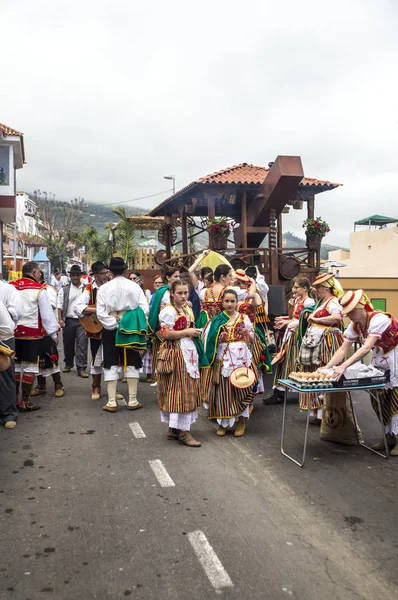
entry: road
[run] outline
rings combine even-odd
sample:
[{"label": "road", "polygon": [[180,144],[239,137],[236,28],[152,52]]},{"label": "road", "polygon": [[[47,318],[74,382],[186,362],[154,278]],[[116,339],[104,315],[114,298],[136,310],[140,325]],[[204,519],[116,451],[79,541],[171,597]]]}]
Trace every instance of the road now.
[{"label": "road", "polygon": [[[103,401],[90,400],[90,381],[79,379],[74,372],[63,376],[67,395],[58,400],[50,393],[41,399],[42,411],[21,416],[16,430],[0,430],[0,518],[2,550],[0,565],[0,598],[24,600],[58,599],[79,600],[138,598],[143,600],[206,599],[275,600],[287,598],[314,600],[398,599],[397,538],[396,518],[398,459],[385,461],[361,448],[334,445],[320,441],[318,427],[310,429],[307,464],[302,470],[280,455],[281,406],[265,406],[259,397],[244,438],[217,437],[203,410],[193,432],[203,445],[197,450],[166,439],[166,426],[160,422],[155,389],[141,381],[138,394],[145,408],[134,412],[121,405],[116,415],[102,412]],[[364,394],[354,397],[366,440],[375,440],[379,426]],[[304,422],[295,402],[288,405],[289,450],[299,454]],[[127,397],[127,385],[120,384],[120,389]]]}]

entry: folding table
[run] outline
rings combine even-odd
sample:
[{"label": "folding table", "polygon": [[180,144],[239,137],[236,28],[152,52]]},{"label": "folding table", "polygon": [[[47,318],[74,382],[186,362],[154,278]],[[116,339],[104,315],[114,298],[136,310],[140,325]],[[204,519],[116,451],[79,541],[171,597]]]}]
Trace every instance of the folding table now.
[{"label": "folding table", "polygon": [[[362,441],[360,445],[385,459],[388,459],[388,448],[386,436],[382,418],[381,404],[378,396],[374,394],[374,390],[384,388],[386,384],[380,383],[365,386],[347,387],[330,387],[313,389],[301,388],[297,386],[288,379],[281,379],[277,382],[284,387],[284,397],[283,414],[281,444],[281,453],[293,462],[300,467],[304,467],[307,445],[308,432],[310,413],[310,409],[307,410],[307,415],[303,450],[302,457],[302,462],[300,462],[285,452],[284,448],[286,416],[287,394],[289,390],[292,391],[309,394],[313,397],[320,393],[332,393],[345,391],[348,392],[362,390],[368,392],[369,396],[377,402],[385,449],[385,455],[367,445]],[[349,398],[353,416],[355,428],[359,441],[362,437],[358,435],[359,430],[357,426],[357,419],[351,397],[349,393]],[[310,405],[312,400],[310,397]]]}]

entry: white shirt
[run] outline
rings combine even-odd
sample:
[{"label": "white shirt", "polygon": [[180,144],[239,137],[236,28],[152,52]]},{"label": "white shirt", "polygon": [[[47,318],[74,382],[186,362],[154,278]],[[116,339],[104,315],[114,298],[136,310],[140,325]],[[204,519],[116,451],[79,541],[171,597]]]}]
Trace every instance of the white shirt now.
[{"label": "white shirt", "polygon": [[15,324],[10,315],[4,303],[0,301],[0,340],[7,340],[13,337],[14,334]]},{"label": "white shirt", "polygon": [[24,313],[24,309],[22,300],[17,290],[11,285],[0,280],[0,300],[4,305],[8,311],[11,317],[14,322],[15,326]]},{"label": "white shirt", "polygon": [[[72,284],[70,285],[69,298],[67,309],[67,314],[63,315],[63,319],[68,318],[78,318],[78,316],[75,312],[77,302],[79,298],[83,292],[85,287],[83,283],[81,282],[78,288]],[[63,287],[59,292],[58,297],[58,309],[63,309],[64,293]]]},{"label": "white shirt", "polygon": [[[89,306],[90,302],[90,293],[86,288],[77,300],[75,307],[75,314],[81,319],[84,315],[84,310]],[[91,288],[95,289],[99,289],[96,283],[94,281]]]},{"label": "white shirt", "polygon": [[139,307],[144,311],[146,316],[149,311],[148,303],[144,294],[140,286],[136,283],[129,280],[123,276],[117,276],[112,280],[101,286],[98,291],[96,300],[97,310],[97,317],[105,329],[110,330],[115,330],[118,326],[118,321],[110,313],[133,310]]},{"label": "white shirt", "polygon": [[43,326],[48,336],[51,336],[54,340],[57,336],[59,328],[58,322],[54,314],[53,309],[51,305],[50,298],[46,288],[44,288],[39,292],[38,299],[38,306],[42,323]]},{"label": "white shirt", "polygon": [[61,277],[58,281],[54,275],[51,279],[51,286],[53,286],[54,287],[56,292],[59,292],[62,287],[63,287],[63,283]]}]

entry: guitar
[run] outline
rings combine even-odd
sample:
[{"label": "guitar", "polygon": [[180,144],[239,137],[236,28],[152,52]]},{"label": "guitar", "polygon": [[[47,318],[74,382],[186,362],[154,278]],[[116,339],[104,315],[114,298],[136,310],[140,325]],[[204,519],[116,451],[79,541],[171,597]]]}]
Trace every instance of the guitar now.
[{"label": "guitar", "polygon": [[97,317],[95,313],[87,314],[78,320],[80,323],[87,332],[92,334],[96,334],[102,331],[103,328]]}]

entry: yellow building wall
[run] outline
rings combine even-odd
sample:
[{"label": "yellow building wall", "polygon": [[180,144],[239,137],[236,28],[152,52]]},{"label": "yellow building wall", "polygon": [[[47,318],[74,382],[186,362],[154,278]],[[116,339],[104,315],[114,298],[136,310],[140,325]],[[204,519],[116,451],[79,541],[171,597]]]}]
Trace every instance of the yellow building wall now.
[{"label": "yellow building wall", "polygon": [[[360,289],[363,289],[368,295],[370,299],[386,299],[386,311],[392,314],[398,318],[398,278],[394,277],[344,277],[340,276],[339,280],[342,286],[345,291]],[[342,268],[339,273],[343,274],[344,269]]]}]

